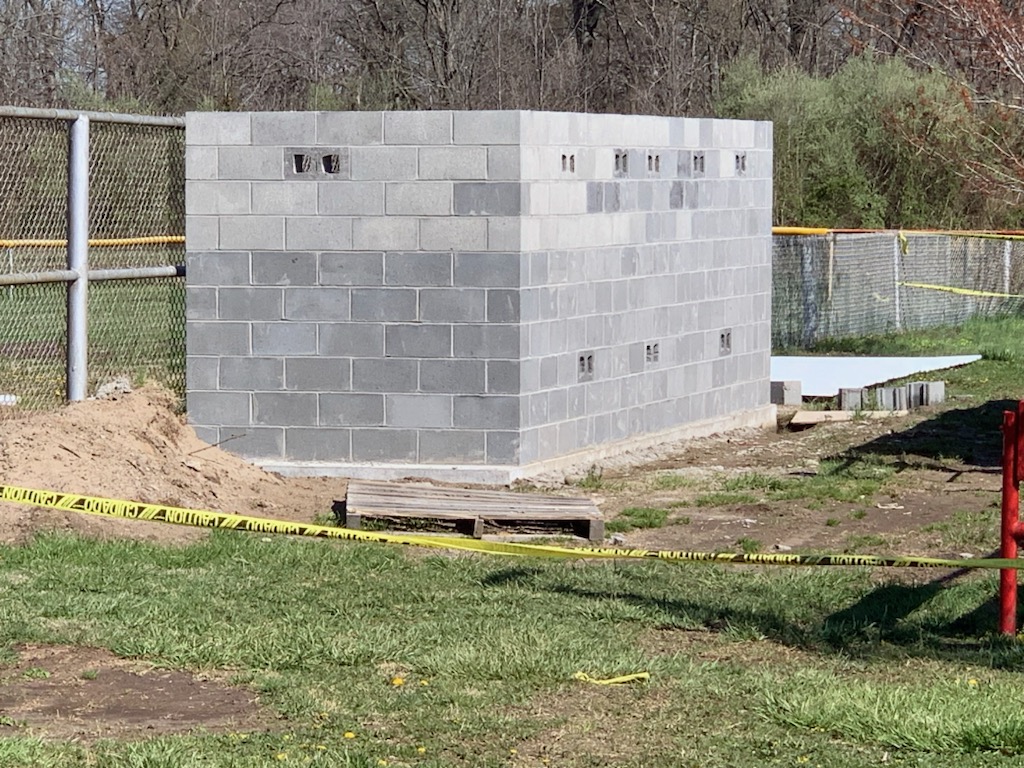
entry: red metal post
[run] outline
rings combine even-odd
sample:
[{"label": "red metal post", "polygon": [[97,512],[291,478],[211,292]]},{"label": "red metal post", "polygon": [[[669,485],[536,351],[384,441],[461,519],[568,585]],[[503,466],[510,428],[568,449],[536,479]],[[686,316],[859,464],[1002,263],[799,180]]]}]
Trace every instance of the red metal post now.
[{"label": "red metal post", "polygon": [[[1019,524],[1019,479],[1017,473],[1018,418],[1015,412],[1005,410],[1003,425],[1001,534],[1001,557],[1015,559],[1018,554],[1018,545],[1017,536]],[[1006,635],[1015,635],[1017,627],[1017,571],[1013,569],[1001,569],[1000,574],[1000,604],[999,633]]]}]

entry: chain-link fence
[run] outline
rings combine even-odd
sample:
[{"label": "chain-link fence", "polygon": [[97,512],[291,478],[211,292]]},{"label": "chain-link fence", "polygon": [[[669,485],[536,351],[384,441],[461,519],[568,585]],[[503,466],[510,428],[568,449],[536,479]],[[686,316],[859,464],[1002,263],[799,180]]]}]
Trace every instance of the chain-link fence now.
[{"label": "chain-link fence", "polygon": [[776,235],[773,239],[773,302],[772,345],[774,350],[805,348],[820,340],[960,324],[972,316],[1019,312],[1024,306],[1024,240],[991,236],[882,232],[874,233],[830,233],[822,235]]},{"label": "chain-link fence", "polygon": [[[182,120],[98,114],[88,114],[88,212],[87,389],[90,394],[107,382],[126,379],[133,384],[153,378],[184,394],[184,219],[184,132]],[[21,411],[53,408],[63,403],[68,389],[68,286],[81,277],[69,268],[68,236],[70,127],[77,114],[0,108],[0,289],[0,417]]]}]

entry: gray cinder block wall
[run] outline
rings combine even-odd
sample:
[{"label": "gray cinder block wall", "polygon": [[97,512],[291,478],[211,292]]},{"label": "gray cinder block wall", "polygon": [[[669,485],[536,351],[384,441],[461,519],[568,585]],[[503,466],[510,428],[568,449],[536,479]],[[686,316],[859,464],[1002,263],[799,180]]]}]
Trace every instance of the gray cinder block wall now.
[{"label": "gray cinder block wall", "polygon": [[419,475],[501,481],[675,437],[774,421],[769,399],[772,125],[740,121],[558,113],[437,111],[333,113],[194,113],[187,115],[187,408],[200,436],[279,472],[362,476]]}]

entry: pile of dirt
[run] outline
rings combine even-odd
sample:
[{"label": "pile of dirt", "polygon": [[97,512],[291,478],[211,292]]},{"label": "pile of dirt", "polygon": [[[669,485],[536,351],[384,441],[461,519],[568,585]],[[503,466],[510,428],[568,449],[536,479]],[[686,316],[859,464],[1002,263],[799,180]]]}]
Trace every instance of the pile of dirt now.
[{"label": "pile of dirt", "polygon": [[[345,481],[321,478],[283,479],[199,439],[183,417],[175,413],[176,398],[172,393],[154,384],[137,390],[73,404],[58,411],[6,420],[0,433],[0,477],[5,484],[176,506],[306,521],[330,512],[333,500],[345,497]],[[0,541],[24,541],[40,530],[67,530],[93,537],[146,539],[168,543],[193,541],[207,535],[206,531],[163,524],[111,519],[75,513],[5,504],[0,507]]]}]

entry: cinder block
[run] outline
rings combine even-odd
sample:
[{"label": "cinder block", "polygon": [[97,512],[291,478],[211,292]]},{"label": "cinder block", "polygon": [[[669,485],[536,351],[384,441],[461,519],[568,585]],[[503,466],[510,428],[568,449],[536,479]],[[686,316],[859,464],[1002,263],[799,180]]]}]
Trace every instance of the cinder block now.
[{"label": "cinder block", "polygon": [[925,399],[925,382],[911,382],[906,385],[909,407],[912,409],[921,407],[926,404]]},{"label": "cinder block", "polygon": [[227,424],[248,424],[250,420],[250,395],[246,393],[222,392],[201,392],[191,391],[186,394],[186,405],[190,420],[198,424],[208,425]]},{"label": "cinder block", "polygon": [[521,193],[522,185],[516,182],[453,182],[453,193],[454,213],[458,216],[477,216],[481,215],[500,216],[518,216],[521,212]]},{"label": "cinder block", "polygon": [[418,240],[419,232],[418,220],[410,217],[401,217],[389,216],[383,217],[357,218],[353,220],[353,238],[352,242],[354,250],[416,250],[419,246]]},{"label": "cinder block", "polygon": [[319,395],[320,421],[321,426],[382,426],[384,422],[384,394],[349,394],[323,393]]},{"label": "cinder block", "polygon": [[390,359],[353,359],[353,390],[362,392],[407,393],[417,392],[418,363],[414,360],[394,358]]},{"label": "cinder block", "polygon": [[185,227],[186,239],[186,248],[188,252],[216,250],[219,246],[219,218],[215,216],[188,215],[186,219]]},{"label": "cinder block", "polygon": [[186,133],[186,144],[190,146],[206,145],[211,146],[234,145],[249,145],[251,141],[250,113],[245,112],[233,113],[211,112],[190,112],[185,115]]},{"label": "cinder block", "polygon": [[317,329],[315,323],[271,322],[253,322],[252,327],[252,352],[257,355],[314,355],[317,351]]},{"label": "cinder block", "polygon": [[187,352],[189,356],[215,355],[244,355],[250,353],[250,327],[248,323],[216,321],[209,322],[201,321],[186,321]]},{"label": "cinder block", "polygon": [[[329,391],[339,392],[349,390],[351,385],[351,367],[350,360],[346,358],[312,357],[287,358],[284,363],[284,379],[275,389],[322,392]],[[271,389],[263,386],[258,389]]]},{"label": "cinder block", "polygon": [[417,149],[413,147],[353,147],[351,151],[351,179],[356,180],[415,180],[418,163]]},{"label": "cinder block", "polygon": [[316,140],[315,113],[307,112],[254,112],[251,116],[251,131],[252,145],[314,144]]},{"label": "cinder block", "polygon": [[521,156],[520,146],[493,146],[487,149],[487,179],[492,180],[518,180],[522,179]]},{"label": "cinder block", "polygon": [[218,147],[194,147],[190,146],[185,148],[185,175],[186,181],[199,180],[211,180],[219,178],[218,169]]},{"label": "cinder block", "polygon": [[287,220],[286,235],[287,250],[310,250],[314,251],[351,250],[353,242],[352,219],[346,218],[322,216],[318,217],[292,217]]},{"label": "cinder block", "polygon": [[488,178],[488,159],[487,150],[483,147],[421,147],[418,153],[419,164],[418,175],[420,179],[457,180],[482,180]]},{"label": "cinder block", "polygon": [[219,359],[215,357],[195,357],[189,356],[186,361],[186,388],[188,392],[200,390],[218,390]]},{"label": "cinder block", "polygon": [[317,395],[313,393],[256,392],[252,396],[253,423],[266,426],[312,426],[318,424],[317,409]]},{"label": "cinder block", "polygon": [[212,320],[217,318],[217,289],[212,287],[201,287],[187,286],[186,294],[185,316],[187,320]]},{"label": "cinder block", "polygon": [[343,183],[321,182],[318,186],[318,212],[323,215],[384,215],[384,182],[349,182]]},{"label": "cinder block", "polygon": [[353,320],[388,322],[415,321],[417,316],[416,291],[412,289],[394,288],[373,289],[369,288],[353,288],[351,299],[351,316]]},{"label": "cinder block", "polygon": [[453,327],[453,355],[457,358],[518,359],[520,355],[520,328],[516,325],[458,325]]},{"label": "cinder block", "polygon": [[945,402],[945,381],[934,381],[932,382],[925,382],[924,387],[923,397],[925,405],[933,405]]},{"label": "cinder block", "polygon": [[250,212],[250,186],[248,182],[234,181],[186,181],[186,215],[197,215],[245,214]]},{"label": "cinder block", "polygon": [[193,430],[200,441],[210,445],[216,445],[220,443],[219,431],[219,427],[210,427],[193,425]]},{"label": "cinder block", "polygon": [[319,323],[319,354],[323,356],[346,357],[381,357],[384,352],[384,326],[380,324],[353,322],[349,323]]},{"label": "cinder block", "polygon": [[317,211],[317,185],[311,182],[289,181],[279,182],[253,182],[252,187],[252,210],[253,214],[306,215],[315,215]]},{"label": "cinder block", "polygon": [[463,360],[425,359],[419,363],[419,388],[421,392],[435,393],[464,394],[485,393],[485,388],[485,362],[481,360]]},{"label": "cinder block", "polygon": [[516,396],[487,396],[455,395],[453,402],[454,424],[455,428],[486,429],[515,429],[519,428],[520,410],[520,398]]},{"label": "cinder block", "polygon": [[520,140],[520,125],[521,113],[514,111],[455,111],[453,115],[453,136],[455,144],[476,144],[485,145],[518,144]]},{"label": "cinder block", "polygon": [[486,461],[486,433],[482,431],[458,430],[447,429],[443,430],[424,429],[419,431],[419,440],[418,461],[424,463],[478,464]]},{"label": "cinder block", "polygon": [[219,371],[219,386],[226,390],[280,390],[284,382],[284,360],[279,358],[241,357],[225,357],[220,358]]},{"label": "cinder block", "polygon": [[463,287],[519,288],[522,258],[518,252],[457,252],[454,256],[454,285]]},{"label": "cinder block", "polygon": [[518,290],[489,289],[487,293],[487,321],[491,323],[518,323],[520,319],[520,294]]},{"label": "cinder block", "polygon": [[279,427],[256,427],[245,425],[227,425],[220,428],[219,435],[221,441],[228,441],[232,452],[250,459],[283,458],[284,442],[284,429]]},{"label": "cinder block", "polygon": [[385,426],[432,428],[444,428],[452,426],[452,396],[437,394],[411,394],[407,395],[385,395]]},{"label": "cinder block", "polygon": [[452,282],[452,255],[448,252],[399,252],[386,253],[384,259],[384,283],[390,286],[409,286],[413,287],[430,286],[450,286]]},{"label": "cinder block", "polygon": [[348,288],[332,288],[319,286],[317,287],[292,287],[284,289],[284,319],[289,320],[329,321],[344,321],[350,318],[350,292]]},{"label": "cinder block", "polygon": [[419,291],[419,320],[424,322],[445,323],[477,323],[485,321],[486,317],[485,291],[481,289],[426,288]]},{"label": "cinder block", "polygon": [[284,180],[313,182],[320,181],[334,183],[341,181],[347,182],[351,177],[351,164],[350,149],[346,147],[314,147],[308,146],[290,146],[282,148],[282,168]]},{"label": "cinder block", "polygon": [[[244,180],[283,180],[283,152],[281,147],[224,146],[217,149],[214,161],[212,178]],[[200,168],[206,168],[209,161],[205,158],[197,158],[195,164]]]},{"label": "cinder block", "polygon": [[351,430],[346,429],[319,427],[295,427],[284,430],[284,454],[288,460],[297,461],[344,462],[351,460]]},{"label": "cinder block", "polygon": [[419,225],[420,229],[419,248],[428,251],[450,250],[455,251],[488,250],[488,233],[487,220],[483,218],[467,218],[433,217],[421,219]]},{"label": "cinder block", "polygon": [[316,142],[321,145],[359,146],[381,144],[383,140],[383,113],[378,111],[351,111],[347,112],[321,112],[316,114]]},{"label": "cinder block", "polygon": [[278,288],[224,287],[219,289],[218,318],[225,320],[241,320],[245,321],[260,320],[270,321],[283,319],[282,291]]},{"label": "cinder block", "polygon": [[[220,247],[226,250],[283,250],[285,246],[284,229],[284,218],[271,216],[222,216],[219,222],[219,239]],[[290,246],[290,249],[304,250],[304,246]]]},{"label": "cinder block", "polygon": [[413,357],[417,358],[450,357],[452,346],[452,325],[442,325],[418,324],[412,325],[390,324],[385,327],[385,356],[390,357]]},{"label": "cinder block", "polygon": [[252,284],[262,286],[306,285],[311,286],[317,283],[317,258],[315,253],[305,252],[264,252],[256,251],[251,254],[252,274]]},{"label": "cinder block", "polygon": [[519,250],[523,245],[523,220],[518,217],[488,217],[487,222],[487,248],[491,251],[500,251]]},{"label": "cinder block", "polygon": [[319,284],[324,285],[383,286],[383,270],[384,254],[380,252],[351,252],[349,253],[324,253],[320,255],[319,276]]},{"label": "cinder block", "polygon": [[865,406],[865,390],[861,388],[839,388],[839,401],[841,410],[852,410],[850,411],[862,410]]},{"label": "cinder block", "polygon": [[432,216],[446,216],[452,213],[452,183],[443,181],[417,181],[413,182],[390,182],[386,184],[385,194],[386,198],[385,208],[387,215]]},{"label": "cinder block", "polygon": [[452,143],[452,113],[448,111],[397,111],[384,113],[384,140],[386,144],[427,145],[443,145]]},{"label": "cinder block", "polygon": [[417,431],[409,429],[380,429],[365,428],[352,430],[352,457],[354,461],[407,462],[415,461],[417,453]]}]

